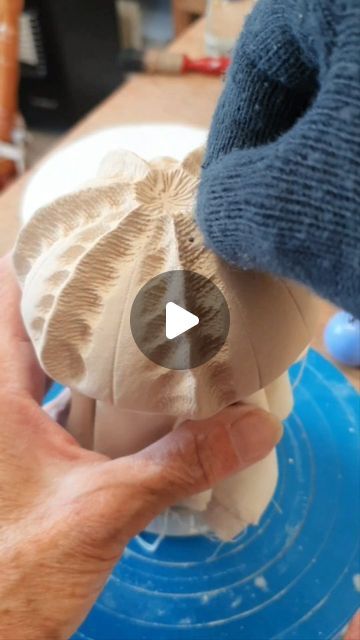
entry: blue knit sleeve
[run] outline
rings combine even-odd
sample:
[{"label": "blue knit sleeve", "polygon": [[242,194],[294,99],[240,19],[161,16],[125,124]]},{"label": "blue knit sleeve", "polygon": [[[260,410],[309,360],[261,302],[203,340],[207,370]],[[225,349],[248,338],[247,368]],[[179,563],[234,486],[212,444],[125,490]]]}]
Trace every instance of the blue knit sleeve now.
[{"label": "blue knit sleeve", "polygon": [[299,281],[356,315],[360,314],[360,0],[259,0],[243,31],[212,124],[198,198],[197,216],[207,244],[226,260],[240,267],[261,270]]}]

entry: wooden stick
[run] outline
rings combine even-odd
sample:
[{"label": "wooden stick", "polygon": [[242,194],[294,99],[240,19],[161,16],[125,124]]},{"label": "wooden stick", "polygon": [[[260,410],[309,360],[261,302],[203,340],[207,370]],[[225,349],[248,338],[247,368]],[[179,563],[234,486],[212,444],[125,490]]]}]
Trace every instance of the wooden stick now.
[{"label": "wooden stick", "polygon": [[[16,116],[19,68],[18,59],[19,37],[19,29],[18,25],[23,6],[23,0],[0,0],[0,141],[5,142],[10,142]],[[9,160],[0,158],[0,189],[8,180],[15,170],[14,163]]]}]

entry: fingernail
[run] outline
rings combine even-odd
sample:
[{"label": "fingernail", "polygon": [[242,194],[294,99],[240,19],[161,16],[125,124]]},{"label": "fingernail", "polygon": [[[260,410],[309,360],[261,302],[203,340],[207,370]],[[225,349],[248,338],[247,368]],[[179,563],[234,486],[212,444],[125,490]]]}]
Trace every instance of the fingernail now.
[{"label": "fingernail", "polygon": [[282,424],[272,415],[260,409],[255,408],[246,412],[230,425],[230,434],[235,448],[242,462],[248,465],[257,462],[267,455],[276,445],[281,439],[283,432]]}]

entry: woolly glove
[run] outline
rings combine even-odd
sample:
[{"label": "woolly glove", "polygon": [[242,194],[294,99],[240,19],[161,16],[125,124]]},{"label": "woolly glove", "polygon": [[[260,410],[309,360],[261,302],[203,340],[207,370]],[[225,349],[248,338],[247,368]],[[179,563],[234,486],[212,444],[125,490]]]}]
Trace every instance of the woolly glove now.
[{"label": "woolly glove", "polygon": [[360,309],[360,0],[260,0],[248,19],[235,51],[225,86],[212,123],[198,200],[197,216],[207,244],[226,260],[240,267],[265,271],[300,281],[359,317]]}]

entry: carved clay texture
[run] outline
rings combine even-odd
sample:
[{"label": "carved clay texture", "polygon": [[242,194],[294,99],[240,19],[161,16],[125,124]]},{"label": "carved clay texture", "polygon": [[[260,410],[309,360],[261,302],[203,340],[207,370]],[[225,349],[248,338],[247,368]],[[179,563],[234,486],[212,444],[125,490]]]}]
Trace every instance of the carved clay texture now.
[{"label": "carved clay texture", "polygon": [[[202,153],[198,149],[180,163],[168,158],[157,159],[149,163],[128,152],[114,153],[102,163],[98,177],[77,193],[71,194],[40,210],[21,231],[15,251],[14,262],[23,290],[22,310],[25,323],[43,368],[50,376],[90,397],[128,409],[180,416],[204,417],[263,388],[284,372],[310,342],[314,320],[314,305],[310,294],[298,285],[278,280],[267,275],[241,271],[225,264],[206,247],[193,215],[200,172]],[[155,275],[174,269],[194,271],[212,280],[224,294],[230,310],[231,323],[228,341],[211,361],[192,371],[168,371],[153,363],[140,353],[132,338],[129,321],[131,305],[139,289]],[[150,302],[146,311],[153,350],[168,350],[169,344],[159,342],[157,328],[164,318],[159,312],[161,300]],[[192,292],[201,301],[202,291]]]}]

